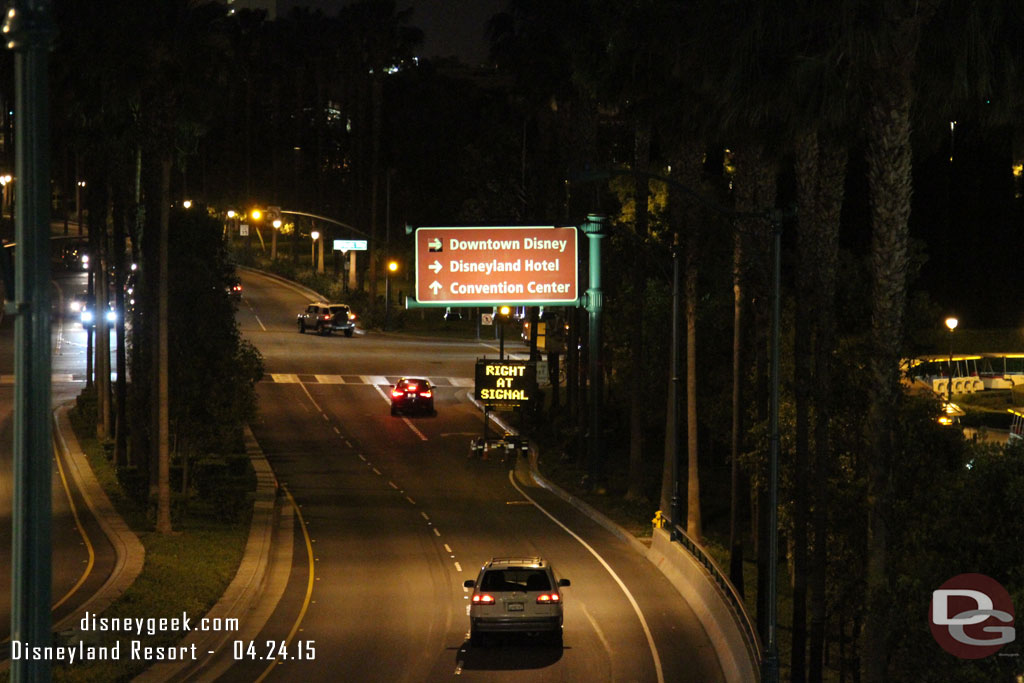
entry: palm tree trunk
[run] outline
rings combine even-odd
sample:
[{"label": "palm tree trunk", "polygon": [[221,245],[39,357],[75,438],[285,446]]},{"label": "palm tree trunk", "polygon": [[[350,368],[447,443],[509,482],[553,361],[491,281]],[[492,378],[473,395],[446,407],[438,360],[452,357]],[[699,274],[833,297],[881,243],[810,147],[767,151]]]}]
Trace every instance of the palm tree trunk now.
[{"label": "palm tree trunk", "polygon": [[809,499],[808,481],[811,366],[811,303],[816,283],[816,265],[812,256],[813,244],[817,238],[817,168],[818,146],[816,132],[806,132],[797,139],[795,159],[799,224],[798,241],[798,274],[796,280],[796,311],[793,350],[794,360],[795,433],[794,438],[794,500],[792,581],[793,585],[791,647],[791,682],[802,683],[806,680],[807,596],[808,535]]},{"label": "palm tree trunk", "polygon": [[734,235],[733,266],[733,313],[732,386],[730,472],[730,528],[729,532],[730,558],[729,578],[741,596],[745,595],[743,569],[743,539],[740,522],[742,493],[741,488],[742,479],[739,457],[742,447],[742,388],[744,375],[742,361],[743,329],[742,330],[744,297],[742,278],[743,262],[743,242],[741,233],[737,231]]},{"label": "palm tree trunk", "polygon": [[871,256],[872,280],[872,350],[869,367],[873,387],[866,424],[869,449],[868,478],[868,523],[865,637],[862,664],[863,681],[871,683],[885,681],[888,661],[889,622],[888,547],[893,495],[892,482],[892,457],[894,441],[894,409],[900,399],[899,364],[906,296],[908,224],[912,186],[910,133],[911,86],[908,75],[877,89],[869,114],[869,139],[866,152],[873,232]]},{"label": "palm tree trunk", "polygon": [[645,174],[648,170],[650,155],[651,129],[646,121],[637,121],[634,133],[634,200],[636,244],[632,272],[632,296],[634,304],[630,309],[632,318],[633,342],[630,346],[630,442],[627,499],[636,500],[643,498],[643,452],[648,395],[644,374],[646,363],[645,345],[642,331],[645,307],[647,271],[643,264],[645,258],[642,246],[646,241],[648,229],[648,210],[649,180]]},{"label": "palm tree trunk", "polygon": [[169,465],[169,370],[168,325],[168,246],[171,158],[168,153],[161,160],[161,172],[159,232],[159,251],[157,345],[157,441],[157,509],[156,530],[163,535],[171,533]]},{"label": "palm tree trunk", "polygon": [[697,226],[695,220],[688,227],[686,276],[685,280],[687,343],[687,444],[688,466],[687,495],[687,534],[697,543],[702,542],[702,532],[700,495],[697,404],[697,356],[696,349],[697,297],[698,252]]},{"label": "palm tree trunk", "polygon": [[117,182],[113,190],[112,202],[113,236],[113,252],[112,257],[115,276],[116,307],[119,314],[115,327],[116,350],[116,375],[114,395],[114,447],[113,462],[116,468],[126,464],[127,422],[127,359],[125,345],[125,323],[128,314],[125,297],[125,283],[127,275],[125,265],[127,206],[127,194],[129,187],[127,182]]},{"label": "palm tree trunk", "polygon": [[841,207],[843,202],[847,159],[846,149],[834,142],[820,147],[818,167],[819,184],[817,206],[820,230],[816,241],[814,259],[818,266],[819,277],[816,286],[817,331],[814,352],[814,370],[813,397],[815,409],[814,452],[812,471],[814,498],[813,521],[813,536],[814,542],[809,583],[810,624],[808,638],[809,680],[813,683],[821,683],[824,673],[826,606],[826,589],[829,505],[831,498],[827,490],[831,469],[831,454],[830,421],[832,413],[831,394],[831,359],[835,336],[835,292],[839,246],[838,239]]}]

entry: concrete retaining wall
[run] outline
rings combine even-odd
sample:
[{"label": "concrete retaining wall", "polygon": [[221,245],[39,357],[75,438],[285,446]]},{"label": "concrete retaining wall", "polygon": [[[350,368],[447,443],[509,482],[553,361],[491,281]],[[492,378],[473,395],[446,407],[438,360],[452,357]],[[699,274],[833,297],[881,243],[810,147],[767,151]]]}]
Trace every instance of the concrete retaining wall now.
[{"label": "concrete retaining wall", "polygon": [[714,646],[727,681],[741,683],[747,683],[760,680],[758,653],[750,647],[741,627],[740,617],[731,608],[727,598],[706,569],[680,544],[671,542],[668,532],[662,529],[654,529],[652,543],[647,555],[648,559],[657,566],[684,597],[697,615]]}]

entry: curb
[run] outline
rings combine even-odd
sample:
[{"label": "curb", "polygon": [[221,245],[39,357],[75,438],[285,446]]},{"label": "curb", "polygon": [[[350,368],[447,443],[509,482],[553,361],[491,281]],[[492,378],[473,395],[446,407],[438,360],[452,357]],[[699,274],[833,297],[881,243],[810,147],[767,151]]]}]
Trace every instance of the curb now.
[{"label": "curb", "polygon": [[[68,643],[89,642],[93,639],[77,627],[87,612],[101,614],[130,587],[141,572],[145,562],[145,549],[138,537],[116,511],[109,498],[98,482],[78,442],[70,423],[68,412],[73,402],[69,401],[53,409],[53,435],[62,454],[69,473],[80,493],[85,504],[115,551],[115,561],[109,577],[95,593],[74,611],[52,626],[52,631],[56,634],[66,632]],[[0,672],[8,671],[11,659],[6,659],[0,666]]]},{"label": "curb", "polygon": [[72,630],[71,641],[83,640],[83,633],[73,625],[79,622],[87,610],[97,614],[104,611],[129,588],[141,572],[145,561],[145,549],[138,537],[116,511],[109,498],[98,482],[74,434],[68,415],[71,401],[54,409],[54,435],[64,456],[68,469],[78,488],[86,505],[113,546],[116,557],[115,564],[109,577],[99,590],[74,612],[55,624],[54,631]]},{"label": "curb", "polygon": [[[279,513],[277,502],[278,482],[268,462],[247,424],[244,431],[246,450],[256,474],[257,484],[250,531],[240,564],[235,576],[220,599],[203,617],[211,619],[237,619],[241,622],[256,606],[267,578],[274,538],[275,522]],[[196,661],[166,662],[151,667],[131,680],[144,683],[183,680],[196,673],[208,663],[204,658]],[[196,652],[218,651],[234,634],[230,631],[193,631],[177,645],[184,647],[195,646]]]},{"label": "curb", "polygon": [[312,301],[326,302],[327,300],[320,294],[316,291],[299,284],[294,281],[271,272],[247,266],[239,265],[235,265],[237,270],[247,271],[251,273],[261,275],[274,280],[282,284],[307,297]]}]

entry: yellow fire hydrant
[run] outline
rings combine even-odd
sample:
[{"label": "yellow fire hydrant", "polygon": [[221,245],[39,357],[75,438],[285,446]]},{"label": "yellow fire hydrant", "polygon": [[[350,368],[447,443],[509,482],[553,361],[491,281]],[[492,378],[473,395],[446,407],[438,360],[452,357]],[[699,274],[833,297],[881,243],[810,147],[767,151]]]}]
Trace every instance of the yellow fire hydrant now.
[{"label": "yellow fire hydrant", "polygon": [[652,520],[653,525],[657,529],[662,529],[667,522],[667,518],[663,514],[661,510],[657,510],[653,519]]}]

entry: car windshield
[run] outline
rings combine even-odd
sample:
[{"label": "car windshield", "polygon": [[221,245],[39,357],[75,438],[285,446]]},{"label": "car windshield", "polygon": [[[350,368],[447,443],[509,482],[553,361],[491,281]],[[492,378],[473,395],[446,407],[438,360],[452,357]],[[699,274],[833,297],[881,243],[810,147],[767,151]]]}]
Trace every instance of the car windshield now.
[{"label": "car windshield", "polygon": [[481,591],[547,591],[551,589],[551,585],[547,573],[539,569],[518,569],[490,570],[486,572],[481,582]]}]

